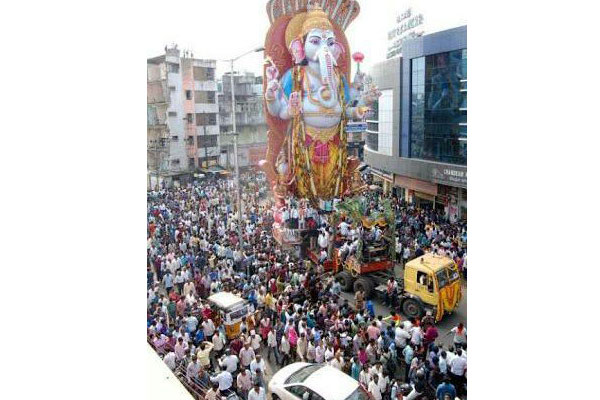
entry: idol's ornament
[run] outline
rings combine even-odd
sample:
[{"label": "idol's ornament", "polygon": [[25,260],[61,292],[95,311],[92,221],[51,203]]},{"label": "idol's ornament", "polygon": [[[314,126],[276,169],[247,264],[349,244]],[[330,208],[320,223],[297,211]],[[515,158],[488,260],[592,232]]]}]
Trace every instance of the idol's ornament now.
[{"label": "idol's ornament", "polygon": [[347,123],[354,120],[362,120],[370,105],[380,94],[374,86],[372,91],[361,92],[348,83],[350,71],[350,50],[344,32],[347,27],[358,15],[360,8],[358,2],[353,0],[320,0],[316,1],[272,0],[266,4],[271,26],[267,34],[265,44],[264,93],[267,121],[269,127],[266,159],[259,163],[265,172],[277,199],[281,200],[287,197],[306,198],[315,203],[341,197],[353,193],[359,159],[347,156],[347,135],[344,129]]}]

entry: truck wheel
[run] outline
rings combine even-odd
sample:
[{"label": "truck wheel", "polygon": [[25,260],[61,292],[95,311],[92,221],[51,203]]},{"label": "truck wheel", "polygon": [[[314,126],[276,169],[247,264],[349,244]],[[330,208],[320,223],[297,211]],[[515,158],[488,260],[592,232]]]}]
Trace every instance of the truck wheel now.
[{"label": "truck wheel", "polygon": [[365,298],[370,298],[373,288],[373,284],[371,280],[367,278],[363,277],[359,277],[354,283],[353,287],[355,292],[357,292],[360,290],[364,291],[365,295]]},{"label": "truck wheel", "polygon": [[354,280],[350,274],[346,271],[341,271],[343,272],[339,272],[335,277],[335,280],[341,284],[342,288],[345,292],[348,292],[352,290],[353,286]]},{"label": "truck wheel", "polygon": [[407,317],[412,318],[421,317],[424,313],[423,314],[423,309],[420,303],[414,299],[410,298],[407,298],[402,304],[402,308],[403,312]]}]

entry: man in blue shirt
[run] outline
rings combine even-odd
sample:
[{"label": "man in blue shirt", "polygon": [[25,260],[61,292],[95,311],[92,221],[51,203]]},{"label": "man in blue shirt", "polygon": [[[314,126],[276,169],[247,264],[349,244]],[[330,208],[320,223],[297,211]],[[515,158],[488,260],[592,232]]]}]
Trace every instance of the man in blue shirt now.
[{"label": "man in blue shirt", "polygon": [[190,334],[194,334],[197,328],[198,324],[198,319],[194,316],[188,313],[188,315],[186,319],[186,326],[187,330]]},{"label": "man in blue shirt", "polygon": [[436,392],[436,399],[439,400],[444,400],[444,395],[448,394],[451,400],[456,398],[456,392],[455,388],[450,382],[450,378],[446,377],[440,385],[438,385]]},{"label": "man in blue shirt", "polygon": [[168,269],[163,277],[163,284],[168,294],[173,287],[173,277],[170,271]]}]

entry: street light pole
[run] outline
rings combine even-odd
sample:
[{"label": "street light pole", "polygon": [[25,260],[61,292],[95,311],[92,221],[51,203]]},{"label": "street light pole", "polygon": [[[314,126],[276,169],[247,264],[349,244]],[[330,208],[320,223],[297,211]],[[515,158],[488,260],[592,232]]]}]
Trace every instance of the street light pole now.
[{"label": "street light pole", "polygon": [[241,183],[240,185],[239,166],[238,157],[237,138],[236,115],[235,103],[234,74],[234,62],[240,58],[250,53],[263,51],[265,47],[259,47],[230,60],[230,71],[231,93],[232,108],[231,112],[232,124],[232,129],[234,152],[235,178],[236,186],[237,203],[238,235],[240,247],[240,250],[243,251],[242,220]]}]

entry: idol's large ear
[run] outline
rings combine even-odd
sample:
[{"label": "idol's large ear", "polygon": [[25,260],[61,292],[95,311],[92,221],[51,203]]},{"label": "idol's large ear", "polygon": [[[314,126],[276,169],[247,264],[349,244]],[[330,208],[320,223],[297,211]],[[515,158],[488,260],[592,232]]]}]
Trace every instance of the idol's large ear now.
[{"label": "idol's large ear", "polygon": [[345,53],[345,50],[343,46],[339,41],[335,41],[334,46],[333,44],[332,49],[331,51],[335,61],[337,66],[337,61],[341,55]]},{"label": "idol's large ear", "polygon": [[304,48],[302,40],[299,38],[293,40],[290,44],[290,52],[294,58],[294,62],[295,64],[299,64],[304,60],[305,56]]}]

